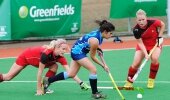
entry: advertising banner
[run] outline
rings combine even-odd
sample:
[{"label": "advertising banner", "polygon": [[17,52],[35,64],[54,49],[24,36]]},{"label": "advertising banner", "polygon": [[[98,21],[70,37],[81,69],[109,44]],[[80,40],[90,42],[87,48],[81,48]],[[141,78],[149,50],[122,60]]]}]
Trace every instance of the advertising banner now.
[{"label": "advertising banner", "polygon": [[0,0],[0,40],[10,40],[11,38],[11,25],[10,10],[10,0]]},{"label": "advertising banner", "polygon": [[[80,30],[81,20],[81,0],[74,0],[74,2],[71,0],[24,0],[11,0],[11,28],[12,32],[11,39],[17,40],[15,39],[20,39],[28,37],[45,37],[52,36],[67,35],[76,33]],[[7,0],[3,0],[5,1]]]},{"label": "advertising banner", "polygon": [[110,16],[110,18],[123,18],[134,17],[136,12],[138,9],[142,9],[146,11],[148,17],[149,16],[164,16],[168,13],[166,13],[167,5],[167,0],[111,0]]}]

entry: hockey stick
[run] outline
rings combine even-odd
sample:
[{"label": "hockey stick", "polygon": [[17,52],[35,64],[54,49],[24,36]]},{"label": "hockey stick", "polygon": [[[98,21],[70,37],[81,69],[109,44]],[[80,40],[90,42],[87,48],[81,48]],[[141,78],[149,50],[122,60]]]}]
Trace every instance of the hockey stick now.
[{"label": "hockey stick", "polygon": [[[109,70],[108,72],[107,72],[112,82],[112,83],[119,94],[122,99],[123,100],[125,100],[124,96],[122,94],[118,88],[118,87],[115,82]],[[98,53],[100,57],[103,64],[106,65],[105,61],[103,57],[103,54],[99,53]]]},{"label": "hockey stick", "polygon": [[[129,81],[134,82],[137,78],[139,74],[144,67],[148,60],[148,59],[145,59],[141,65],[138,69],[136,73],[133,77],[133,78],[128,77]],[[156,48],[158,44],[157,42],[150,52],[148,56],[149,56],[149,57],[150,59],[150,57]]]},{"label": "hockey stick", "polygon": [[134,91],[139,91],[140,93],[144,93],[144,89],[141,87],[126,87],[118,86],[118,89],[121,90],[133,91],[136,90]]}]

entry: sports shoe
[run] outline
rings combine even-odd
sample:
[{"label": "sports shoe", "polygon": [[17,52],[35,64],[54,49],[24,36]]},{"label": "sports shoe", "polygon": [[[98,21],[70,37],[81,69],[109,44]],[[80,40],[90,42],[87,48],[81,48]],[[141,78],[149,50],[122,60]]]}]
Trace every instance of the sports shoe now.
[{"label": "sports shoe", "polygon": [[48,81],[48,77],[44,77],[43,80],[42,84],[42,88],[44,92],[44,94],[47,93],[49,85],[50,85]]},{"label": "sports shoe", "polygon": [[151,89],[154,88],[154,79],[149,78],[148,81],[147,87]]},{"label": "sports shoe", "polygon": [[126,88],[133,87],[133,83],[132,83],[128,81],[127,80],[124,86]]},{"label": "sports shoe", "polygon": [[86,83],[82,82],[80,85],[80,88],[83,90],[87,91],[89,88],[89,87]]},{"label": "sports shoe", "polygon": [[52,94],[54,91],[50,89],[46,89],[46,92],[44,93],[48,94]]},{"label": "sports shoe", "polygon": [[100,99],[101,98],[106,99],[107,95],[102,94],[101,92],[101,91],[94,94],[92,94],[92,98],[96,99]]}]

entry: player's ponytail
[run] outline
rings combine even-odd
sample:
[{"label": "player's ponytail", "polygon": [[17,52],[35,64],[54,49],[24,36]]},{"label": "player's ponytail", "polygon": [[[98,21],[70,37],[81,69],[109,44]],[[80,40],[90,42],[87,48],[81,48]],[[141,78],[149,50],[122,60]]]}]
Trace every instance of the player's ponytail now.
[{"label": "player's ponytail", "polygon": [[106,20],[101,20],[103,21],[98,20],[94,21],[101,27],[98,29],[102,32],[106,30],[107,32],[114,31],[115,30],[115,26],[111,23]]}]

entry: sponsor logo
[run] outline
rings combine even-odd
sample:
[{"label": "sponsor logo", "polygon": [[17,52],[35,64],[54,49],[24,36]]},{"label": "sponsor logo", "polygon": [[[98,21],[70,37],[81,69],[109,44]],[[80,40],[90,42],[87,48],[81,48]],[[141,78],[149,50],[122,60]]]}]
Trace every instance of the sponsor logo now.
[{"label": "sponsor logo", "polygon": [[32,6],[30,9],[30,15],[32,18],[39,17],[48,17],[57,16],[72,15],[74,14],[74,8],[71,4],[69,5],[65,5],[65,6],[60,8],[59,5],[54,5],[54,7],[52,8],[46,9],[42,9],[35,7],[37,6]]},{"label": "sponsor logo", "polygon": [[78,29],[77,24],[79,23],[73,23],[73,27],[71,29],[72,32],[76,32]]},{"label": "sponsor logo", "polygon": [[28,14],[28,8],[26,6],[22,6],[21,8],[20,6],[19,13],[20,18],[26,18]]},{"label": "sponsor logo", "polygon": [[0,37],[4,37],[7,33],[6,30],[6,26],[0,26]]},{"label": "sponsor logo", "polygon": [[75,7],[71,4],[68,5],[65,5],[61,7],[59,5],[55,5],[51,8],[40,8],[36,6],[31,6],[29,10],[28,9],[26,6],[21,6],[19,10],[19,14],[20,18],[26,18],[29,13],[29,16],[34,19],[35,22],[51,21],[53,21],[60,20],[59,16],[66,16],[73,15],[75,12]]}]

